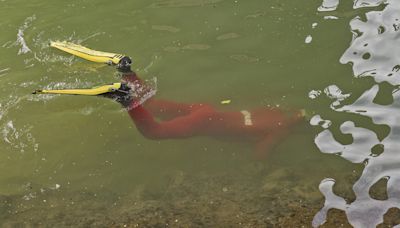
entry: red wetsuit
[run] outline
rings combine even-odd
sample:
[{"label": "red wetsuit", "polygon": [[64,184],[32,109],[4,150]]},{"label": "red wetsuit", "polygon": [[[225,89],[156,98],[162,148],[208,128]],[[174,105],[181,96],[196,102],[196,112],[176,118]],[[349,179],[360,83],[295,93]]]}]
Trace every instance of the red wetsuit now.
[{"label": "red wetsuit", "polygon": [[[200,103],[194,104],[184,104],[151,98],[146,101],[144,105],[139,104],[136,100],[132,100],[131,105],[128,109],[129,114],[139,131],[146,137],[152,139],[160,139],[183,138],[195,136],[212,136],[216,137],[245,139],[258,142],[258,150],[266,151],[277,141],[287,134],[289,127],[303,119],[301,112],[297,112],[290,114],[285,114],[277,108],[261,108],[253,111],[227,112],[221,112],[216,110],[210,105]],[[132,83],[142,85],[142,82],[134,73],[124,76],[124,80]],[[156,116],[160,121],[155,120]]]}]

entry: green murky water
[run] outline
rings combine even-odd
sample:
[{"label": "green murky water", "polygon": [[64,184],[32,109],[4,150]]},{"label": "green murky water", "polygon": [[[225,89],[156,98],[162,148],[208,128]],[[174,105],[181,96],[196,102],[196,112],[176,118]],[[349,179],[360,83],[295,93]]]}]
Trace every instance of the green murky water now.
[{"label": "green murky water", "polygon": [[[42,224],[52,226],[156,226],[257,226],[280,226],[279,222],[293,214],[303,218],[302,204],[311,205],[305,223],[310,225],[314,214],[318,212],[324,201],[318,189],[319,182],[326,177],[334,177],[341,181],[340,189],[351,189],[351,178],[358,176],[361,166],[355,166],[336,156],[322,154],[314,144],[314,138],[319,129],[314,129],[306,122],[300,125],[262,161],[254,159],[254,144],[224,141],[206,137],[195,137],[190,139],[157,141],[144,138],[137,130],[127,114],[117,103],[101,98],[65,96],[33,96],[30,92],[42,88],[81,88],[119,81],[114,68],[72,57],[48,46],[50,40],[67,40],[99,50],[128,54],[133,58],[135,71],[144,79],[157,79],[157,97],[182,102],[203,102],[212,104],[220,110],[239,110],[271,106],[287,108],[303,108],[333,121],[332,129],[337,132],[339,124],[348,118],[347,114],[338,114],[329,107],[332,100],[325,98],[311,100],[308,92],[334,84],[357,97],[375,83],[368,79],[352,79],[352,68],[337,61],[352,42],[348,22],[354,17],[365,13],[366,9],[353,10],[351,2],[343,2],[335,12],[317,12],[320,1],[210,0],[142,0],[117,2],[98,0],[56,2],[43,0],[21,1],[1,0],[0,5],[0,136],[0,192],[2,203],[0,219],[6,224]],[[371,124],[367,118],[351,117],[379,133],[386,131]],[[230,105],[220,105],[221,100],[232,100]],[[329,15],[338,16],[338,20],[323,19]],[[346,142],[352,141],[345,135],[338,138]],[[304,42],[308,34],[313,38],[311,43]]]}]

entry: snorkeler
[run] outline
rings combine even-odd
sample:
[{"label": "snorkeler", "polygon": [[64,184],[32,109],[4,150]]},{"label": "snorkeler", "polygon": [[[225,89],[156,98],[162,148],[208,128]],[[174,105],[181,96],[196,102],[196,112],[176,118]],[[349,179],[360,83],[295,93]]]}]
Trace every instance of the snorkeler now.
[{"label": "snorkeler", "polygon": [[51,46],[91,61],[106,63],[112,65],[116,65],[117,70],[121,73],[122,78],[121,82],[90,89],[62,90],[38,90],[33,93],[49,94],[67,94],[101,96],[110,98],[118,102],[124,106],[139,131],[146,137],[150,139],[161,139],[184,138],[196,136],[209,136],[250,141],[254,141],[257,146],[256,150],[259,157],[265,156],[268,151],[288,134],[292,126],[301,121],[304,117],[304,111],[296,111],[292,113],[285,113],[277,108],[261,108],[250,111],[244,110],[236,112],[220,112],[210,105],[202,103],[189,104],[177,103],[169,101],[156,99],[152,97],[143,102],[142,97],[149,93],[151,89],[131,70],[132,61],[129,57],[122,55],[95,51],[78,45],[66,42],[52,42]]}]

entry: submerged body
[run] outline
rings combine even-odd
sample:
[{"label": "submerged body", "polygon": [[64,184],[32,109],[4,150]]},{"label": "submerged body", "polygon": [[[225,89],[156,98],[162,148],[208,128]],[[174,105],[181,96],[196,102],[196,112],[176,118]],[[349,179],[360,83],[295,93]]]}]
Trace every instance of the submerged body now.
[{"label": "submerged body", "polygon": [[[280,140],[288,134],[290,127],[302,120],[304,116],[301,111],[297,111],[287,114],[276,108],[261,108],[249,111],[245,110],[234,112],[225,112],[217,111],[213,106],[201,103],[191,104],[178,103],[150,98],[144,104],[140,104],[136,99],[132,99],[127,108],[129,114],[139,131],[146,137],[152,139],[161,139],[184,138],[196,136],[208,136],[241,140],[252,141],[257,143],[257,150],[258,154],[262,154],[267,151]],[[132,72],[124,75],[124,81],[134,85],[133,87],[137,88],[141,86],[145,86],[135,73]],[[141,90],[146,91],[146,89]]]},{"label": "submerged body", "polygon": [[224,112],[218,111],[210,105],[201,103],[193,104],[185,104],[151,98],[152,92],[137,76],[131,69],[132,60],[127,56],[113,53],[96,51],[79,45],[67,42],[52,42],[51,46],[80,57],[91,61],[116,65],[117,70],[122,73],[122,82],[87,90],[38,90],[33,93],[73,94],[102,96],[110,98],[120,103],[126,107],[131,118],[140,132],[146,137],[152,139],[161,139],[184,138],[195,136],[210,136],[214,137],[236,139],[256,142],[258,155],[263,156],[269,149],[286,136],[293,125],[301,121],[304,117],[304,113],[300,111],[295,111],[291,113],[286,113],[276,108],[260,108],[256,110],[244,110],[236,112]]}]

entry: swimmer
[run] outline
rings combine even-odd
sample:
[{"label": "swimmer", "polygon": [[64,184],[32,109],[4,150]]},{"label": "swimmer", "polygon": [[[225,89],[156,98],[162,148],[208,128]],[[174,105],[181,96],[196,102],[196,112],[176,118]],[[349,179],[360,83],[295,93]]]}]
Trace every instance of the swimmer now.
[{"label": "swimmer", "polygon": [[122,79],[120,83],[116,83],[91,89],[65,90],[38,90],[33,93],[69,94],[102,96],[110,98],[122,104],[126,109],[130,117],[135,124],[137,128],[146,138],[159,140],[160,139],[172,139],[185,138],[197,136],[209,136],[219,138],[227,138],[235,140],[253,141],[256,145],[256,153],[257,157],[261,158],[265,157],[272,148],[289,134],[292,127],[304,119],[305,114],[304,110],[294,111],[291,113],[286,113],[277,108],[260,108],[253,110],[243,110],[235,112],[224,112],[216,110],[213,106],[203,103],[199,103],[187,104],[152,98],[147,99],[143,104],[140,100],[140,98],[132,96],[132,91],[140,91],[139,95],[149,93],[150,88],[131,69],[132,60],[126,56],[110,53],[99,52],[77,45],[65,42],[52,43],[52,46],[68,52],[91,61],[107,63],[112,65],[116,65],[117,70],[121,73]]}]

